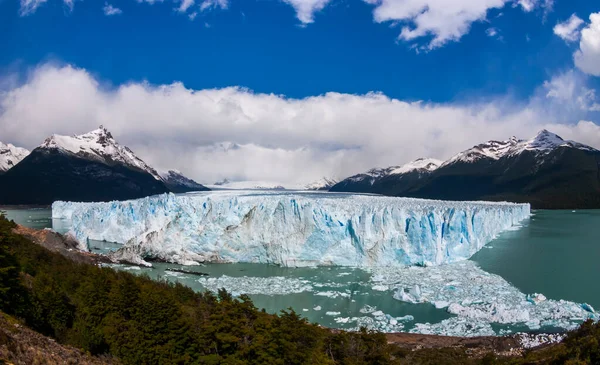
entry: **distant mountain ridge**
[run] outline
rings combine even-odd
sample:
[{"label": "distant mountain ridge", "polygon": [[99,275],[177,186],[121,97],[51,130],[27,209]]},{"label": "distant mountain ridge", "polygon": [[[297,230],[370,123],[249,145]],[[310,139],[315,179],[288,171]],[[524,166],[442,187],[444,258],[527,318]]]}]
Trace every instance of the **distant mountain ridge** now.
[{"label": "distant mountain ridge", "polygon": [[417,176],[414,172],[391,174],[392,168],[384,169],[384,173],[365,184],[366,179],[358,180],[360,174],[343,180],[332,188],[331,191],[345,191],[446,200],[502,200],[531,203],[533,208],[600,208],[600,151],[594,148],[577,142],[565,140],[557,135],[546,130],[542,130],[533,139],[521,140],[513,137],[506,141],[491,141],[483,143],[461,152],[441,164],[437,168],[427,171],[421,170]]},{"label": "distant mountain ridge", "polygon": [[393,166],[386,168],[375,168],[363,173],[355,175],[341,181],[330,188],[330,191],[335,192],[381,193],[389,189],[393,189],[399,192],[404,192],[409,190],[441,165],[441,161],[430,158],[420,158],[401,166]]},{"label": "distant mountain ridge", "polygon": [[184,176],[180,171],[174,170],[169,170],[165,172],[160,173],[161,179],[170,190],[175,193],[182,193],[196,191],[206,191],[211,190],[203,185],[202,185],[191,179]]},{"label": "distant mountain ridge", "polygon": [[49,204],[57,200],[82,201],[104,201],[133,199],[168,192],[177,192],[209,189],[184,177],[181,173],[163,178],[157,171],[134,154],[128,147],[118,144],[107,129],[101,127],[85,134],[72,136],[52,135],[19,162],[0,176],[0,204]]}]

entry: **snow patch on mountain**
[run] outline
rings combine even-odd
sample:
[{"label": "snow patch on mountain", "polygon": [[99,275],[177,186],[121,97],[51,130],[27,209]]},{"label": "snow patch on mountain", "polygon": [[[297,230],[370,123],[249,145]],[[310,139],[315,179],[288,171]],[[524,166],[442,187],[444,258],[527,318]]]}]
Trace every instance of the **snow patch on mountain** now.
[{"label": "snow patch on mountain", "polygon": [[111,166],[117,164],[121,164],[134,169],[149,173],[157,180],[162,180],[158,172],[147,164],[133,153],[128,147],[120,145],[116,142],[109,131],[101,125],[99,128],[90,132],[81,135],[67,136],[59,135],[55,134],[45,140],[38,148],[47,149],[55,149],[65,153],[72,154],[80,158],[97,161]]},{"label": "snow patch on mountain", "polygon": [[30,151],[24,148],[18,147],[11,144],[5,144],[0,141],[0,174],[7,171],[29,155]]},{"label": "snow patch on mountain", "polygon": [[366,172],[352,176],[346,179],[352,182],[361,182],[367,180],[372,186],[377,180],[390,175],[399,175],[415,171],[431,172],[438,168],[442,162],[436,159],[430,158],[420,158],[401,166],[392,166],[385,168],[375,168],[371,169]]},{"label": "snow patch on mountain", "polygon": [[307,190],[328,190],[333,186],[338,183],[338,180],[336,179],[324,177],[323,178],[308,184],[304,187]]},{"label": "snow patch on mountain", "polygon": [[438,168],[442,163],[442,161],[436,159],[430,158],[419,158],[404,165],[400,167],[394,169],[390,171],[391,175],[408,173],[417,170],[422,170],[430,172]]}]

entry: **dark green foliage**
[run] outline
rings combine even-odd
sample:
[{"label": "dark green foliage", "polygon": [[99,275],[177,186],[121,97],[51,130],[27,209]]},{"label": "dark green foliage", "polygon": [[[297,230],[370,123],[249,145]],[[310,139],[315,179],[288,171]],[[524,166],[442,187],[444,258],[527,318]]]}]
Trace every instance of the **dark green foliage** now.
[{"label": "dark green foliage", "polygon": [[336,333],[309,323],[290,309],[276,316],[258,310],[246,295],[236,299],[222,289],[217,296],[210,293],[197,293],[179,284],[154,281],[148,278],[85,264],[79,264],[34,244],[22,237],[12,233],[13,224],[0,217],[0,310],[20,315],[32,328],[61,342],[78,347],[92,354],[108,354],[116,357],[126,364],[344,364],[386,364],[392,362],[384,335],[364,331],[358,334]]}]

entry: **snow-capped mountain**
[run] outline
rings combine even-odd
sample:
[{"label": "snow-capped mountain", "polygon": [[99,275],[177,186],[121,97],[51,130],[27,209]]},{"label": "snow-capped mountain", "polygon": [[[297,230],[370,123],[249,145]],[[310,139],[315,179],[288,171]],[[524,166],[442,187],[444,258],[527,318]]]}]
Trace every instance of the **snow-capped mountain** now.
[{"label": "snow-capped mountain", "polygon": [[504,157],[518,155],[525,151],[529,151],[538,154],[546,154],[551,152],[560,147],[572,148],[589,151],[598,151],[589,146],[576,142],[563,139],[559,136],[544,129],[531,139],[527,140],[520,140],[513,136],[509,139],[505,141],[490,141],[483,143],[461,152],[443,163],[443,167],[458,162],[475,162],[482,159],[498,160]]},{"label": "snow-capped mountain", "polygon": [[[520,140],[513,138],[502,142],[492,141],[481,144],[460,153],[450,159],[437,169],[420,185],[405,195],[415,197],[452,200],[505,200],[531,203],[534,208],[600,208],[600,151],[580,143],[566,140],[546,130],[542,130],[534,137],[528,140]],[[393,195],[393,191],[384,192]]]},{"label": "snow-capped mountain", "polygon": [[108,165],[115,165],[119,164],[148,173],[158,180],[162,179],[156,170],[151,167],[133,153],[128,147],[118,144],[114,139],[111,133],[101,125],[98,129],[92,131],[81,135],[68,136],[58,135],[53,135],[45,140],[39,147],[43,149],[57,150],[63,153],[72,154],[81,158],[98,161]]},{"label": "snow-capped mountain", "polygon": [[177,193],[182,193],[194,191],[205,191],[210,189],[183,175],[180,171],[174,170],[170,170],[168,171],[160,173],[161,178],[165,184],[172,192]]},{"label": "snow-capped mountain", "polygon": [[91,132],[75,136],[54,135],[48,138],[19,163],[0,177],[0,204],[49,204],[56,200],[89,201],[124,200],[168,192],[168,188],[155,170],[139,158],[128,148],[118,144],[105,128],[101,127]]},{"label": "snow-capped mountain", "polygon": [[27,149],[15,146],[11,144],[5,144],[0,141],[0,174],[7,171],[18,163],[26,157],[30,153]]},{"label": "snow-capped mountain", "polygon": [[304,187],[307,190],[320,191],[324,191],[328,190],[333,186],[338,183],[338,180],[331,178],[323,177],[323,178],[308,184]]},{"label": "snow-capped mountain", "polygon": [[348,178],[333,186],[330,191],[356,192],[447,200],[503,200],[531,203],[534,208],[600,208],[600,152],[594,148],[577,142],[566,140],[557,135],[546,130],[542,130],[531,139],[523,140],[513,137],[505,141],[489,141],[475,146],[459,153],[443,163],[436,161],[418,160],[399,168],[374,169]]},{"label": "snow-capped mountain", "polygon": [[393,166],[385,168],[375,168],[363,173],[355,175],[341,181],[330,188],[330,191],[347,192],[381,193],[385,190],[385,186],[391,183],[397,186],[402,185],[403,189],[409,189],[417,182],[422,179],[440,166],[441,161],[430,158],[420,158],[401,166]]}]

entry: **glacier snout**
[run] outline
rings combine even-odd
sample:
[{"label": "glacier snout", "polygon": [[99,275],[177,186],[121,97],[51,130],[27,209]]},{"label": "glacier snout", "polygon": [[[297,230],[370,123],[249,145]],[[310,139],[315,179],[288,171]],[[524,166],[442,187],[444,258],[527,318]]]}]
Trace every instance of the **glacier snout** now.
[{"label": "glacier snout", "polygon": [[141,263],[150,258],[185,264],[205,261],[271,263],[287,266],[339,265],[361,267],[419,265],[435,265],[467,259],[480,249],[496,235],[530,216],[529,204],[474,202],[450,202],[349,194],[222,191],[182,195],[164,194],[131,201],[100,203],[55,202],[52,207],[53,218],[70,220],[71,232],[86,249],[88,239],[109,241],[123,244],[122,248],[113,254],[116,258]]}]

